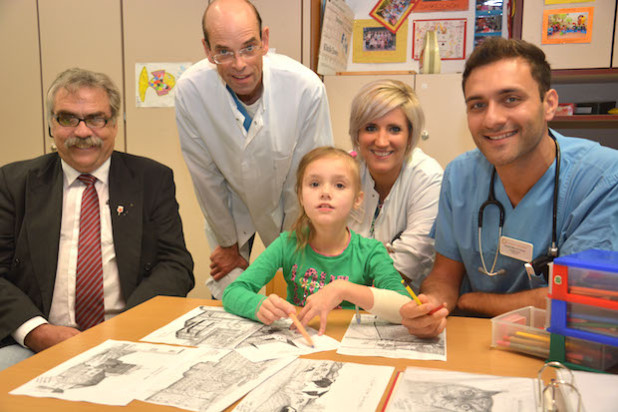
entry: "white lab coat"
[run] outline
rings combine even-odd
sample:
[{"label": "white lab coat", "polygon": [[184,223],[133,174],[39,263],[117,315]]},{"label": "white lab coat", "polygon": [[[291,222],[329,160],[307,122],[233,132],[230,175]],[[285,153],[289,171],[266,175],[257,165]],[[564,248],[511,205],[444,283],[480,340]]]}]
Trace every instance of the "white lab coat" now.
[{"label": "white lab coat", "polygon": [[[312,71],[286,56],[270,53],[263,57],[263,95],[248,132],[242,126],[244,119],[214,66],[205,59],[190,67],[178,81],[176,91],[176,117],[182,151],[193,181],[197,198],[207,222],[207,235],[212,250],[218,245],[229,246],[237,243],[242,250],[249,238],[257,231],[265,245],[271,244],[281,231],[290,227],[297,215],[298,205],[295,190],[295,175],[298,164],[303,155],[314,147],[333,144],[328,104],[324,85]],[[208,236],[208,225],[215,237]]]},{"label": "white lab coat", "polygon": [[[420,148],[415,148],[404,162],[401,172],[385,200],[374,227],[374,238],[385,244],[397,270],[410,280],[415,290],[419,290],[420,284],[430,271],[435,257],[434,240],[429,236],[438,211],[438,206],[443,170],[437,161],[423,152]],[[348,223],[350,228],[362,236],[370,237],[371,223],[380,198],[375,188],[375,183],[365,163],[361,159],[361,176],[364,194],[363,204],[351,213]]]}]

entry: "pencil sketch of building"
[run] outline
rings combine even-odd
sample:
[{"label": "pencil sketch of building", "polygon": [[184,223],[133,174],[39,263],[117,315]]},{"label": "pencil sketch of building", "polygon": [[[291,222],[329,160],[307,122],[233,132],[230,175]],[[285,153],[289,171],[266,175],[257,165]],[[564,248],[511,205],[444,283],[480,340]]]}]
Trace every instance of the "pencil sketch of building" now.
[{"label": "pencil sketch of building", "polygon": [[400,325],[393,324],[382,321],[374,317],[370,321],[365,318],[369,315],[364,315],[362,323],[359,325],[352,323],[346,332],[343,344],[366,349],[371,348],[398,351],[407,351],[438,355],[445,355],[446,351],[446,344],[444,335],[440,335],[434,338],[427,339],[419,338],[408,333],[406,329]]},{"label": "pencil sketch of building", "polygon": [[269,370],[276,364],[270,361],[255,363],[232,351],[217,362],[204,362],[196,363],[183,373],[183,377],[177,381],[147,398],[146,401],[161,404],[170,405],[186,409],[199,411],[220,410],[234,402],[274,372]]},{"label": "pencil sketch of building", "polygon": [[261,326],[258,323],[249,321],[224,311],[216,311],[209,307],[201,306],[200,313],[186,320],[182,329],[176,331],[176,338],[186,341],[186,344],[196,346],[204,346],[220,348],[232,348]]},{"label": "pencil sketch of building", "polygon": [[82,363],[77,364],[54,376],[39,380],[37,384],[39,390],[57,393],[62,393],[67,390],[93,386],[97,385],[107,377],[115,375],[124,375],[134,370],[139,367],[134,364],[123,362],[120,358],[135,352],[131,345],[120,345],[99,353]]}]

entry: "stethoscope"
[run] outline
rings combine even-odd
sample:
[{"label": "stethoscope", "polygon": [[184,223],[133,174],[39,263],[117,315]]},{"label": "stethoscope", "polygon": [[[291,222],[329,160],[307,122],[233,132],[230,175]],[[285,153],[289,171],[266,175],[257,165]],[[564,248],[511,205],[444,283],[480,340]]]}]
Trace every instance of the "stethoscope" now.
[{"label": "stethoscope", "polygon": [[[550,136],[554,141],[556,149],[556,165],[554,183],[553,202],[552,225],[552,241],[547,255],[541,256],[529,262],[525,262],[524,266],[530,280],[539,273],[544,273],[547,281],[547,271],[548,265],[558,254],[558,249],[556,244],[557,234],[557,214],[559,183],[560,163],[560,147],[551,130],[549,132]],[[480,206],[478,216],[478,244],[482,267],[477,268],[480,272],[490,276],[505,274],[507,270],[501,269],[495,272],[495,268],[500,247],[498,247],[495,253],[492,265],[491,270],[487,269],[482,248],[482,229],[483,215],[486,207],[492,205],[497,207],[499,211],[499,228],[498,239],[501,239],[505,215],[505,210],[501,202],[496,199],[494,189],[496,170],[494,166],[492,173],[487,200]]]}]

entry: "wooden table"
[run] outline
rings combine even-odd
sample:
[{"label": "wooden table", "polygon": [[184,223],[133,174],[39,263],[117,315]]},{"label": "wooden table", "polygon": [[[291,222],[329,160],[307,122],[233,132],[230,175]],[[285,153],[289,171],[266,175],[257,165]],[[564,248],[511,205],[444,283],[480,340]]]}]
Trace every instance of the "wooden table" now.
[{"label": "wooden table", "polygon": [[[63,362],[108,339],[137,341],[148,334],[200,305],[221,306],[220,301],[159,296],[74,337],[0,372],[0,412],[29,411],[119,411],[169,411],[181,409],[134,401],[124,408],[83,402],[73,402],[56,399],[8,395],[10,391]],[[491,323],[489,319],[452,317],[448,319],[447,334],[447,362],[339,355],[334,351],[320,352],[302,357],[314,359],[323,359],[370,364],[394,366],[397,371],[403,371],[408,366],[414,366],[507,376],[535,377],[543,364],[543,360],[497,349],[491,349]],[[349,310],[337,310],[330,313],[326,333],[341,341],[354,312]],[[309,325],[317,329],[317,319]],[[386,394],[382,398],[381,407],[386,398]],[[394,379],[394,373],[389,388]]]}]

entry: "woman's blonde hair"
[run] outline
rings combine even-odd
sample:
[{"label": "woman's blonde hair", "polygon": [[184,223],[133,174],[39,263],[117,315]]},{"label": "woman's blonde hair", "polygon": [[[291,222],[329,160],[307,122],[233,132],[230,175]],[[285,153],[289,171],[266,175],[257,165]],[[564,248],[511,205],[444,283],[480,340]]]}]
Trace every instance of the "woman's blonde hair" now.
[{"label": "woman's blonde hair", "polygon": [[409,133],[408,143],[405,154],[408,155],[417,144],[424,127],[424,114],[417,97],[410,86],[400,81],[387,79],[372,82],[363,86],[353,100],[351,110],[349,128],[349,133],[353,147],[358,151],[359,147],[358,140],[360,130],[367,124],[385,115],[396,108],[401,108],[408,121]]},{"label": "woman's blonde hair", "polygon": [[343,159],[349,166],[352,176],[356,196],[360,193],[361,189],[360,169],[357,160],[344,150],[330,146],[323,146],[314,149],[304,155],[299,164],[296,174],[296,191],[299,203],[301,206],[298,217],[291,229],[295,234],[297,239],[296,250],[303,250],[308,243],[310,236],[314,229],[312,224],[303,207],[301,199],[302,195],[303,180],[307,168],[310,164],[317,160],[329,157]]}]

